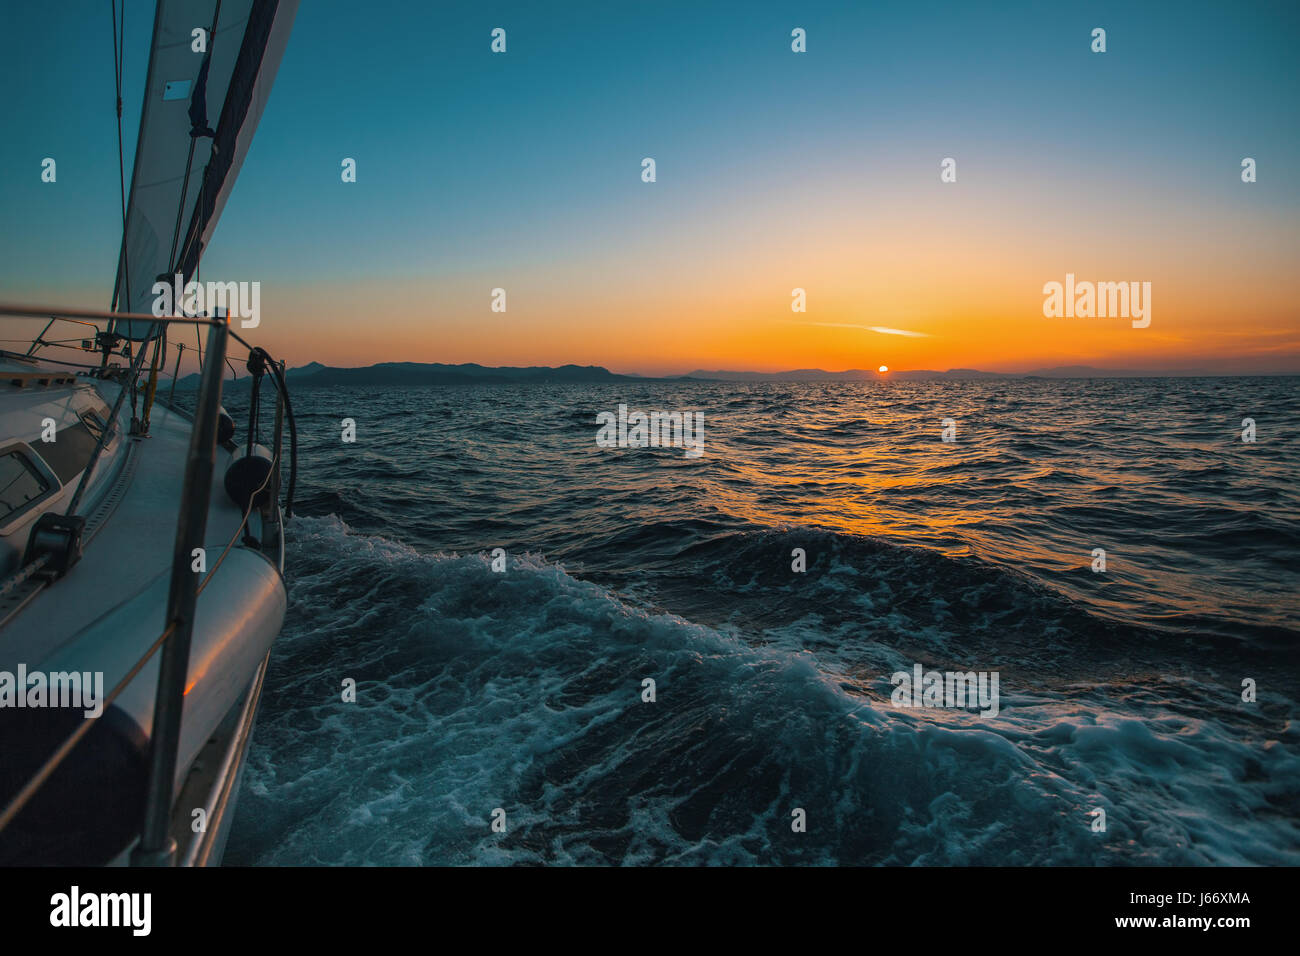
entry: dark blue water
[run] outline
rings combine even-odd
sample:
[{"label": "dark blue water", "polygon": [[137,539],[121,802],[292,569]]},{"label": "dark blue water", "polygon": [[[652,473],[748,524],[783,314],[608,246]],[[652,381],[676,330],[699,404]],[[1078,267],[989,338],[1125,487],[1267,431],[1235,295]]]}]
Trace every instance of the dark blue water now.
[{"label": "dark blue water", "polygon": [[[296,391],[302,450],[299,517],[291,536],[289,621],[275,651],[227,863],[609,863],[1164,864],[1300,863],[1300,675],[1295,662],[1300,632],[1300,378],[797,385],[665,384]],[[704,412],[703,455],[689,459],[680,448],[598,448],[596,415],[622,403],[633,409]],[[1000,674],[1000,712],[893,706],[890,674],[914,666]],[[356,443],[340,441],[342,418],[357,421]],[[940,441],[943,418],[956,421],[956,442]],[[1258,440],[1242,442],[1242,419],[1255,419]],[[493,548],[507,552],[505,573],[491,570]],[[357,702],[340,699],[346,678],[357,681]],[[792,831],[793,809],[806,812],[807,832]],[[1106,572],[1093,572],[1094,548],[1106,550]],[[489,829],[496,808],[505,810],[505,833]],[[794,548],[806,552],[806,572],[792,571]],[[656,681],[656,701],[642,701],[644,679]],[[1106,811],[1106,832],[1093,831],[1096,808]],[[1258,699],[1241,699],[1248,678]]]}]

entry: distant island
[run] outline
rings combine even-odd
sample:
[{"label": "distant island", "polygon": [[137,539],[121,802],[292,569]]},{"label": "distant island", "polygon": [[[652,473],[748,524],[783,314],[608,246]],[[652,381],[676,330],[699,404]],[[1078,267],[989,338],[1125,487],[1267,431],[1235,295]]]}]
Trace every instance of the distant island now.
[{"label": "distant island", "polygon": [[[698,370],[683,375],[658,377],[615,373],[601,366],[576,366],[489,367],[472,363],[458,364],[395,362],[359,367],[333,367],[314,362],[287,371],[288,380],[296,387],[365,386],[426,386],[503,384],[593,384],[631,382],[801,382],[918,381],[964,381],[998,379],[1074,379],[1113,378],[1212,377],[1225,374],[1206,369],[1169,371],[1106,369],[1078,365],[1047,368],[1021,373],[991,372],[973,369],[878,371],[854,369],[835,372],[818,369],[800,369],[781,372]],[[178,380],[177,387],[197,387],[198,375],[189,375]],[[235,384],[248,380],[242,370]]]}]

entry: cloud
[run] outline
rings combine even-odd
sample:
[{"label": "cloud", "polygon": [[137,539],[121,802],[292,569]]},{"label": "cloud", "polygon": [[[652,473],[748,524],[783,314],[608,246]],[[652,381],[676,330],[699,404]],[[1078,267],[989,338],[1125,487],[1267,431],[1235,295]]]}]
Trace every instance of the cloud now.
[{"label": "cloud", "polygon": [[874,332],[879,334],[898,335],[912,337],[933,337],[926,333],[876,326],[868,326],[856,324],[817,322],[805,322],[800,324],[841,328],[848,328]]}]

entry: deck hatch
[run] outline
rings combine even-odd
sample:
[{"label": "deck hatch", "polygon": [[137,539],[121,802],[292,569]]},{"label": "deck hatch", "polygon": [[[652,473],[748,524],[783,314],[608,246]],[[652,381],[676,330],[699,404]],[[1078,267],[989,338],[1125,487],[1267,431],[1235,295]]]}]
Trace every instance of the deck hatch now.
[{"label": "deck hatch", "polygon": [[42,504],[59,493],[62,488],[61,481],[43,460],[25,443],[17,442],[0,447],[0,535],[8,535],[31,512],[39,509]]},{"label": "deck hatch", "polygon": [[63,483],[67,483],[85,469],[98,442],[97,438],[83,422],[58,428],[55,441],[41,444],[40,455]]},{"label": "deck hatch", "polygon": [[42,499],[53,487],[23,453],[15,449],[0,455],[0,524],[4,524],[16,513],[22,511]]}]

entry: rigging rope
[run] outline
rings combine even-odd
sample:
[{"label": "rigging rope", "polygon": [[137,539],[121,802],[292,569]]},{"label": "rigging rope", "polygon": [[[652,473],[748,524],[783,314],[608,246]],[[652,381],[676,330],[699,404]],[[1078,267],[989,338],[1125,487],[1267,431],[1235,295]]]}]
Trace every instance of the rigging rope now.
[{"label": "rigging rope", "polygon": [[285,519],[293,517],[293,503],[296,485],[297,469],[297,437],[296,422],[285,377],[276,360],[263,348],[252,345],[231,329],[229,335],[252,352],[256,351],[262,353],[273,375],[277,389],[284,401],[286,418],[289,424],[290,440],[290,473],[286,496]]},{"label": "rigging rope", "polygon": [[[188,185],[191,176],[195,146],[200,134],[192,127],[191,132],[181,199],[177,212],[170,254],[168,259],[170,270],[174,272],[178,264],[176,263],[177,249],[188,193]],[[221,0],[216,3],[208,37],[208,42],[205,54],[205,64],[210,62],[215,42],[217,25],[221,8]]]},{"label": "rigging rope", "polygon": [[[116,105],[117,136],[119,157],[119,186],[122,216],[123,232],[122,262],[123,266],[122,277],[126,297],[127,311],[131,311],[132,301],[130,294],[127,233],[127,211],[125,189],[123,135],[122,132],[122,78],[125,41],[124,16],[126,4],[124,0],[120,17],[121,42],[119,45],[119,18],[116,1],[112,2],[112,17]],[[114,299],[111,309],[116,309],[118,302],[116,285]],[[106,345],[104,361],[107,362],[108,345]]]},{"label": "rigging rope", "polygon": [[166,326],[164,325],[159,336],[155,341],[155,347],[150,374],[146,390],[145,404],[142,416],[142,429],[146,434],[149,429],[151,412],[155,397],[159,371],[166,342]]}]

